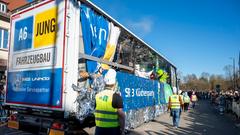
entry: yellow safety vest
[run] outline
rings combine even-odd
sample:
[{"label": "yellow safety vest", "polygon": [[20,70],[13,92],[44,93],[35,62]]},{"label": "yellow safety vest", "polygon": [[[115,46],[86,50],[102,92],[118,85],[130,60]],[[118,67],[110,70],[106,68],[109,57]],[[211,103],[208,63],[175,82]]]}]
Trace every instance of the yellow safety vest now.
[{"label": "yellow safety vest", "polygon": [[179,95],[174,95],[170,96],[170,101],[171,107],[170,105],[171,109],[180,109],[180,102]]},{"label": "yellow safety vest", "polygon": [[196,95],[192,95],[192,101],[197,101],[197,99]]},{"label": "yellow safety vest", "polygon": [[96,95],[96,107],[94,115],[95,115],[95,122],[97,127],[106,127],[104,128],[113,127],[117,127],[119,126],[119,122],[117,113],[117,109],[112,107],[112,100],[114,92],[110,90],[104,90]]},{"label": "yellow safety vest", "polygon": [[184,103],[190,103],[190,98],[188,96],[184,96],[183,99]]}]

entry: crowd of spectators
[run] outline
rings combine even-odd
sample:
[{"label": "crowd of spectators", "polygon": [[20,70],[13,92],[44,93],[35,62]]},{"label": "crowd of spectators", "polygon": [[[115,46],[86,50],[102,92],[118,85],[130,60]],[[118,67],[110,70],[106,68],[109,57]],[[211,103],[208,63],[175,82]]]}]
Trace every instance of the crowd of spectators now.
[{"label": "crowd of spectators", "polygon": [[[199,101],[200,100],[210,100],[211,104],[214,105],[218,106],[220,105],[224,107],[225,108],[225,112],[231,112],[232,110],[232,106],[233,102],[237,102],[235,103],[240,104],[240,94],[239,92],[240,90],[237,91],[231,90],[221,92],[217,92],[214,90],[212,91],[196,91],[195,93]],[[191,96],[194,91],[192,90],[190,90],[186,92],[188,92],[188,96],[191,97]]]},{"label": "crowd of spectators", "polygon": [[204,91],[200,91],[189,90],[184,92],[187,92],[189,97],[191,97],[191,96],[194,91],[196,95],[198,100],[210,99],[211,95],[211,93],[209,92]]},{"label": "crowd of spectators", "polygon": [[240,96],[238,91],[228,90],[230,91],[220,92],[218,93],[214,91],[212,92],[211,93],[211,103],[214,104],[224,104],[226,106],[226,110],[231,109],[229,105],[233,104],[231,103],[234,102],[238,102],[236,103],[240,102]]},{"label": "crowd of spectators", "polygon": [[[239,90],[227,90],[229,91],[218,92],[214,91],[210,92],[210,98],[211,104],[215,106],[217,108],[222,108],[220,107],[224,108],[223,113],[227,113],[233,116],[237,116],[235,117],[238,118],[240,117],[240,114],[238,113],[240,110],[237,110],[237,108],[240,108],[240,101],[240,97]],[[239,107],[237,107],[235,106],[239,106]],[[237,118],[236,120],[238,120]]]}]

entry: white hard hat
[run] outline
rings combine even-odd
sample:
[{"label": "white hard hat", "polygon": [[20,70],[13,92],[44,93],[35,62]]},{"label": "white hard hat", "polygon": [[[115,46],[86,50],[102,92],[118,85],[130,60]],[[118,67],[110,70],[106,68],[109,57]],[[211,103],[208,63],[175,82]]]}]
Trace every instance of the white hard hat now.
[{"label": "white hard hat", "polygon": [[182,90],[178,90],[178,94],[181,94],[182,92]]},{"label": "white hard hat", "polygon": [[116,83],[116,71],[113,69],[109,69],[107,73],[105,75],[104,80],[107,85],[112,85]]}]

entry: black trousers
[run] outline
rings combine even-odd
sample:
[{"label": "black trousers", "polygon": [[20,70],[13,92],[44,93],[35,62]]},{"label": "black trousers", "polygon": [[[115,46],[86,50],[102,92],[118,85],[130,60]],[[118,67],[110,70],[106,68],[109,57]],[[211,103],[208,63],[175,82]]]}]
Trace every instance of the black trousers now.
[{"label": "black trousers", "polygon": [[187,111],[189,106],[189,103],[184,103],[184,111]]},{"label": "black trousers", "polygon": [[105,128],[99,127],[96,126],[95,131],[95,135],[120,135],[121,134],[120,131],[120,127],[109,128]]}]

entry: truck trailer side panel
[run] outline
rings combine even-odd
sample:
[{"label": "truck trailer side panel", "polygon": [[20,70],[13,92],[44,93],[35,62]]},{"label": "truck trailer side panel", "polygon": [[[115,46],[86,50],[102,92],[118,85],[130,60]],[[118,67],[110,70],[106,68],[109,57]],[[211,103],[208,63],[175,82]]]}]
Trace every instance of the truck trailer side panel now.
[{"label": "truck trailer side panel", "polygon": [[66,24],[66,1],[57,1],[49,0],[37,4],[20,11],[11,16],[11,28],[9,50],[8,75],[7,85],[6,104],[10,105],[40,108],[60,110],[63,110],[64,70],[64,63]]}]

